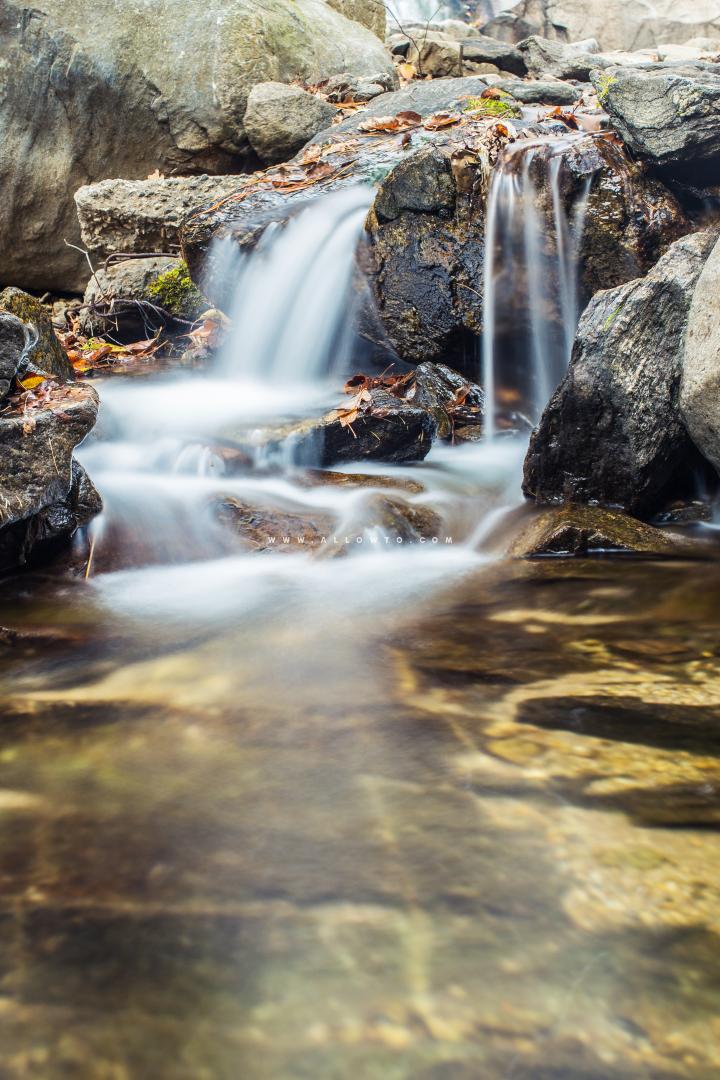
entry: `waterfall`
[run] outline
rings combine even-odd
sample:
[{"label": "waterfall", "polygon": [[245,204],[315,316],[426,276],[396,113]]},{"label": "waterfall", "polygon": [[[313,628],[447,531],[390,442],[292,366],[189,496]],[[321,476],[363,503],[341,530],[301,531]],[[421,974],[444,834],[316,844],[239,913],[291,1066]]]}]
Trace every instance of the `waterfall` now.
[{"label": "waterfall", "polygon": [[347,357],[352,335],[352,286],[356,252],[372,197],[371,188],[357,186],[314,200],[282,226],[273,225],[267,228],[255,250],[239,256],[230,237],[220,242],[225,248],[216,258],[234,280],[234,298],[230,313],[232,330],[218,360],[219,371],[226,376],[244,377],[268,383],[311,383],[340,368]]},{"label": "waterfall", "polygon": [[587,175],[569,208],[562,192],[565,152],[579,136],[539,140],[522,140],[510,146],[494,171],[488,199],[484,275],[484,328],[482,342],[482,376],[487,398],[486,432],[490,439],[496,433],[498,416],[509,411],[522,412],[535,424],[567,367],[579,316],[578,259],[592,177]]}]

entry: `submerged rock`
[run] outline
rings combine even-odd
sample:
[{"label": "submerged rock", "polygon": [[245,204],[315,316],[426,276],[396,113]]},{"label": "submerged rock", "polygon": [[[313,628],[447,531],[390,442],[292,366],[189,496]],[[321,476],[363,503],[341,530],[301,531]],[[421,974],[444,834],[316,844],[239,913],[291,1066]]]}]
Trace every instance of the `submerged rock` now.
[{"label": "submerged rock", "polygon": [[299,150],[319,131],[327,127],[336,115],[336,109],[322,98],[299,87],[276,82],[264,82],[256,85],[249,94],[243,125],[248,138],[260,161],[268,165],[287,160]]},{"label": "submerged rock", "polygon": [[679,401],[682,355],[693,291],[715,241],[716,235],[708,230],[677,241],[646,277],[595,295],[581,319],[570,368],[547,407],[531,440],[525,464],[524,492],[541,503],[572,501],[622,508],[642,518],[653,517],[670,497],[693,496],[702,461],[681,420]]},{"label": "submerged rock", "polygon": [[592,76],[603,106],[609,114],[613,124],[632,151],[669,172],[696,183],[700,180],[717,182],[720,178],[720,125],[717,120],[720,109],[720,64],[698,63],[657,65],[649,70],[611,67]]},{"label": "submerged rock", "polygon": [[564,555],[577,556],[606,552],[625,552],[639,555],[692,558],[714,557],[705,544],[655,528],[622,512],[594,506],[580,506],[570,504],[544,511],[532,519],[511,544],[509,554],[516,558],[527,558]]},{"label": "submerged rock", "polygon": [[194,319],[208,307],[208,303],[190,279],[186,266],[180,259],[172,257],[154,257],[116,261],[104,268],[99,268],[88,283],[84,298],[85,309],[81,317],[81,332],[87,336],[110,335],[117,340],[128,342],[151,337],[162,328],[187,330]]}]

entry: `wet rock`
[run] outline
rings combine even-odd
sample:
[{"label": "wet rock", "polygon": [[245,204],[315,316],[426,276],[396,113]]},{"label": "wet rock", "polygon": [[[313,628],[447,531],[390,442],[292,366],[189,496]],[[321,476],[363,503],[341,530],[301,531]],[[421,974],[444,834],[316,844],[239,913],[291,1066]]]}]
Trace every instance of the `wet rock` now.
[{"label": "wet rock", "polygon": [[646,277],[596,295],[581,319],[570,368],[547,407],[531,440],[525,464],[524,492],[541,503],[571,501],[621,507],[644,519],[660,511],[666,501],[681,494],[692,498],[702,462],[681,420],[679,405],[682,353],[693,291],[716,239],[712,232],[702,232],[677,241]]},{"label": "wet rock", "polygon": [[298,87],[276,82],[264,82],[256,85],[249,94],[243,125],[248,138],[260,161],[268,165],[288,160],[319,131],[327,127],[337,114],[335,108],[320,97]]},{"label": "wet rock", "polygon": [[459,373],[442,364],[424,363],[418,365],[408,380],[407,389],[403,394],[404,400],[427,410],[436,422],[438,439],[453,439],[458,429],[464,430],[464,437],[468,438],[468,429],[475,428],[480,432],[483,426],[485,401],[483,391],[480,386],[463,378]]},{"label": "wet rock", "polygon": [[510,555],[517,558],[529,558],[551,555],[585,556],[599,552],[623,552],[649,556],[695,558],[712,557],[706,545],[653,527],[622,512],[594,506],[566,505],[543,512],[534,518],[513,541],[509,550]]},{"label": "wet rock", "polygon": [[371,265],[370,272],[378,314],[391,345],[403,359],[417,361],[445,359],[461,368],[482,325],[478,286],[482,281],[486,181],[487,153],[469,151],[465,157],[461,151],[454,161],[434,147],[423,147],[391,170],[379,188],[375,204],[368,217]]},{"label": "wet rock", "polygon": [[45,373],[60,381],[70,381],[74,379],[74,371],[54,331],[49,311],[38,299],[19,289],[13,287],[9,287],[0,292],[0,312],[6,312],[15,316],[28,326],[31,335],[29,347],[23,358],[23,370],[29,367],[39,372]]},{"label": "wet rock", "polygon": [[308,469],[292,474],[292,482],[298,486],[305,487],[327,486],[345,488],[385,488],[398,489],[413,494],[420,494],[425,490],[422,484],[416,481],[400,477],[365,473],[347,473],[327,470],[313,469]]},{"label": "wet rock", "polygon": [[81,316],[81,332],[87,336],[110,335],[116,340],[129,342],[152,337],[162,328],[187,330],[192,321],[210,305],[191,281],[186,266],[180,259],[172,257],[153,257],[117,261],[97,270],[88,284],[84,298],[85,309]]},{"label": "wet rock", "polygon": [[598,55],[599,49],[596,41],[579,42],[568,44],[558,41],[552,41],[539,36],[532,36],[519,44],[518,48],[523,58],[529,74],[536,77],[550,77],[588,82],[592,71],[606,66],[607,62],[604,58]]},{"label": "wet rock", "polygon": [[374,531],[380,532],[383,539],[387,538],[397,543],[416,543],[442,537],[442,518],[426,506],[410,503],[402,498],[376,494],[363,501],[359,509],[354,512],[349,522],[342,522],[342,530],[353,540]]},{"label": "wet rock", "polygon": [[692,299],[685,342],[680,395],[680,405],[684,422],[693,441],[708,461],[720,472],[720,319],[718,309],[720,294],[720,241],[713,249],[701,273]]},{"label": "wet rock", "polygon": [[301,547],[313,549],[326,542],[333,530],[333,517],[317,513],[312,515],[296,513],[268,507],[259,507],[235,498],[224,498],[217,503],[215,514],[220,523],[229,528],[253,550],[290,552]]},{"label": "wet rock", "polygon": [[575,205],[582,199],[583,187],[590,182],[583,234],[579,245],[580,273],[580,299],[582,307],[599,290],[613,288],[647,272],[674,241],[690,231],[691,226],[677,198],[646,166],[633,160],[622,145],[611,138],[586,138],[571,145],[564,157],[560,180],[567,206]]},{"label": "wet rock", "polygon": [[461,45],[463,61],[470,61],[477,63],[494,65],[502,71],[523,77],[527,71],[525,61],[521,52],[512,46],[488,36],[463,40]]},{"label": "wet rock", "polygon": [[97,417],[98,399],[96,392],[88,383],[51,389],[42,404],[6,411],[0,418],[0,446],[2,450],[3,470],[0,479],[0,548],[5,567],[28,559],[36,544],[70,535],[79,524],[85,522],[99,507],[99,502],[83,471],[76,467],[72,457],[73,448],[91,431]]},{"label": "wet rock", "polygon": [[692,64],[658,65],[649,70],[610,67],[592,77],[603,106],[609,114],[613,125],[631,150],[672,174],[692,181],[717,182],[720,178],[720,126],[717,121],[720,104],[720,65],[699,62]]},{"label": "wet rock", "polygon": [[96,261],[114,253],[156,254],[177,252],[180,244],[180,227],[185,218],[199,206],[220,203],[237,190],[240,178],[236,176],[199,176],[195,177],[172,177],[144,180],[105,180],[79,188],[74,195],[82,242]]},{"label": "wet rock", "polygon": [[436,432],[436,424],[429,412],[397,398],[385,390],[372,390],[372,403],[348,424],[342,424],[334,411],[320,418],[303,421],[278,430],[262,431],[255,441],[256,450],[269,462],[278,456],[286,460],[289,454],[296,463],[327,467],[342,462],[374,460],[398,463],[423,460],[427,456]]},{"label": "wet rock", "polygon": [[363,75],[393,70],[391,60],[375,34],[318,0],[211,0],[201,5],[189,0],[139,6],[132,0],[45,0],[29,14],[15,0],[2,0],[0,7],[0,62],[4,71],[3,136],[4,151],[0,173],[0,229],[5,239],[2,279],[27,288],[70,290],[84,287],[87,267],[81,254],[63,241],[80,242],[72,195],[81,186],[112,175],[139,179],[155,172],[230,172],[255,162],[242,122],[249,92],[256,83],[297,78],[317,81],[345,70]]},{"label": "wet rock", "polygon": [[0,402],[7,397],[12,382],[25,355],[31,338],[29,330],[19,318],[6,313],[0,313]]}]

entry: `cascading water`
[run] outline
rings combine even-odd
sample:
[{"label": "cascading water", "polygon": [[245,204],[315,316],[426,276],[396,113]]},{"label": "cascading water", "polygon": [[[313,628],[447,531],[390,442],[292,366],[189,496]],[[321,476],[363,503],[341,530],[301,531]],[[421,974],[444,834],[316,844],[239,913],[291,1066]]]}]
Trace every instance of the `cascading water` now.
[{"label": "cascading water", "polygon": [[230,312],[232,329],[217,365],[223,376],[248,378],[265,384],[314,383],[343,368],[350,351],[353,319],[351,290],[355,252],[372,198],[371,188],[353,187],[314,201],[282,227],[274,226],[266,231],[255,252],[237,256],[232,240],[220,241],[230,249],[220,260],[235,283],[235,302]]},{"label": "cascading water", "polygon": [[509,412],[522,412],[535,424],[568,364],[579,317],[578,260],[592,175],[586,176],[569,209],[562,193],[564,159],[569,146],[579,137],[519,141],[510,146],[494,172],[488,200],[484,276],[484,330],[482,342],[482,370],[487,402],[486,434],[492,439],[500,416]]}]

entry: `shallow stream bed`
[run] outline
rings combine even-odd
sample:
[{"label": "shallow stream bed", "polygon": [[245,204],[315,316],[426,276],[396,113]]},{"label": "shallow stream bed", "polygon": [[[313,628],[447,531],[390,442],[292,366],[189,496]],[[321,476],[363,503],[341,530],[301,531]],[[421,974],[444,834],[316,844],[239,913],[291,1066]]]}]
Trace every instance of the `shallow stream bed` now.
[{"label": "shallow stream bed", "polygon": [[196,595],[214,595],[203,620],[171,603],[187,586],[187,567],[160,568],[166,576],[140,610],[133,600],[133,575],[109,575],[95,583],[29,574],[4,585],[0,623],[11,630],[1,656],[5,692],[0,743],[0,1072],[7,1077],[159,1078],[482,1078],[486,1080],[709,1080],[720,1074],[720,635],[720,571],[714,566],[627,560],[492,562],[446,551],[340,559],[290,588],[292,555],[275,562],[278,586],[250,605],[258,574],[232,571],[252,559],[228,560],[228,580],[195,564]]}]

